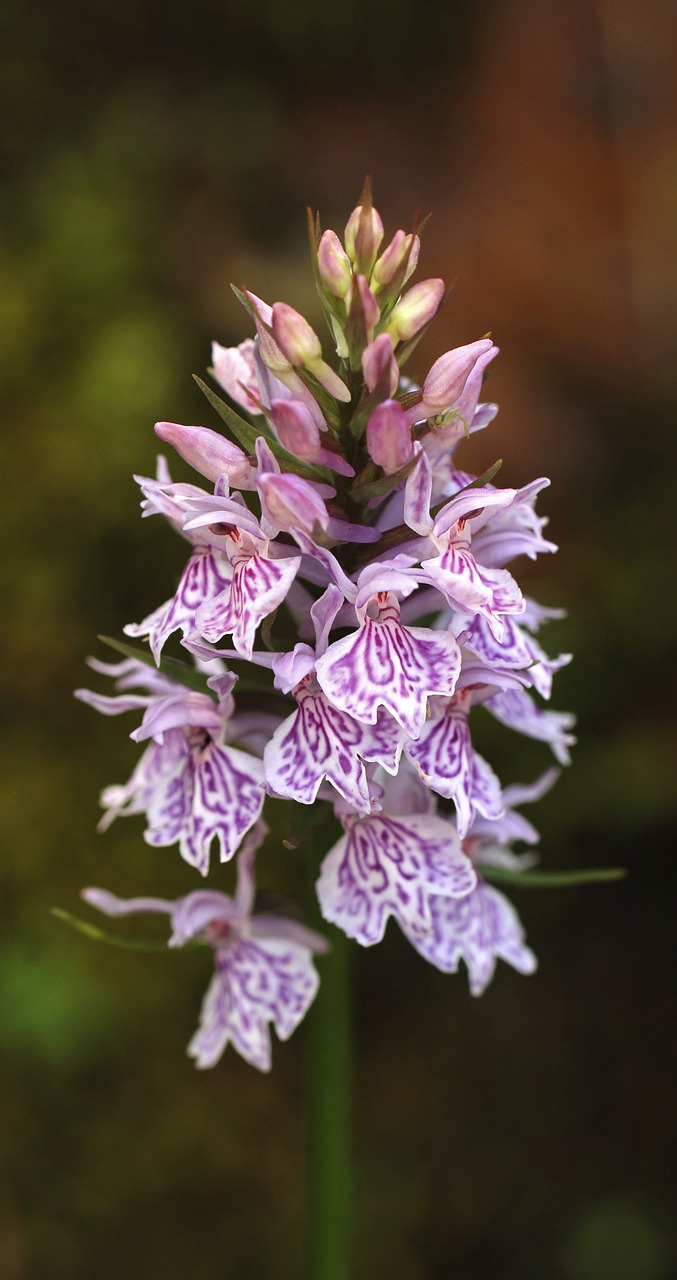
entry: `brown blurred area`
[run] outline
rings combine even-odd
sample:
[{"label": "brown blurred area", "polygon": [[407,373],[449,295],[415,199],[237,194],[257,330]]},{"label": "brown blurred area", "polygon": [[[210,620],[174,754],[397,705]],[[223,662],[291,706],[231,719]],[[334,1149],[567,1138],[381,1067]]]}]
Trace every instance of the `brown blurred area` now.
[{"label": "brown blurred area", "polygon": [[[554,483],[539,502],[560,555],[516,574],[534,596],[569,610],[543,641],[576,657],[555,683],[554,706],[576,711],[580,736],[572,767],[534,812],[544,866],[625,865],[631,874],[621,885],[519,896],[518,906],[540,965],[528,981],[504,968],[480,1002],[423,963],[391,928],[383,946],[355,957],[356,1280],[670,1280],[677,1272],[674,1205],[674,726],[676,429],[677,8],[666,0],[492,0],[482,5],[391,0],[324,10],[306,0],[148,5],[10,1],[0,16],[0,134],[4,174],[0,210],[0,377],[3,389],[3,736],[0,761],[4,921],[0,983],[1,1095],[0,1280],[136,1280],[208,1273],[268,1280],[301,1278],[304,1200],[303,1032],[276,1050],[272,1077],[261,1078],[229,1052],[218,1069],[200,1076],[184,1056],[207,978],[202,956],[131,956],[86,942],[48,914],[52,904],[77,912],[80,886],[98,882],[123,895],[187,893],[196,883],[175,850],[150,850],[135,819],[96,836],[98,790],[129,775],[137,754],[123,722],[103,721],[71,698],[99,632],[117,635],[172,592],[184,553],[170,531],[140,519],[131,475],[154,467],[156,418],[217,426],[189,376],[208,365],[210,339],[233,344],[250,332],[229,281],[320,318],[307,256],[304,207],[320,208],[323,225],[341,229],[368,172],[388,231],[430,210],[419,276],[441,275],[455,287],[408,370],[419,377],[440,351],[490,332],[502,350],[485,389],[501,415],[463,450],[463,466],[480,471],[503,456],[500,484],[520,484],[546,473]],[[480,745],[505,781],[528,781],[549,765],[546,749],[486,729]],[[276,893],[299,879],[301,850],[287,868],[271,845],[264,872]],[[229,868],[215,868],[211,883],[229,888]]]}]

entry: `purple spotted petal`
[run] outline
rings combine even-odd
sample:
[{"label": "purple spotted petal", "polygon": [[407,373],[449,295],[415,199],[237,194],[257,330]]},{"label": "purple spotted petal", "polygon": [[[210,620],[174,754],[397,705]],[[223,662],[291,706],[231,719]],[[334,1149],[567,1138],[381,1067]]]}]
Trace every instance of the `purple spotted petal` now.
[{"label": "purple spotted petal", "polygon": [[487,570],[478,565],[470,548],[462,542],[451,542],[437,557],[422,561],[421,567],[425,572],[426,579],[434,584],[442,594],[450,606],[471,615],[480,614],[498,639],[502,636],[504,627],[503,614],[508,613],[523,612],[524,606],[523,597],[515,581],[506,570]]},{"label": "purple spotted petal", "polygon": [[418,737],[426,716],[427,698],[435,694],[452,694],[460,671],[461,659],[458,644],[451,633],[423,628],[406,628],[399,621],[399,608],[394,597],[389,597],[387,604],[380,601],[376,618],[365,617],[358,631],[333,643],[317,663],[317,678],[323,690],[333,704],[359,721],[375,724],[380,706],[384,707],[413,739]]},{"label": "purple spotted petal", "polygon": [[[499,670],[490,666],[464,646],[462,650],[462,667],[457,686],[457,692],[472,691],[473,705],[485,700],[496,690],[520,687],[524,682],[521,673]],[[468,635],[465,630],[462,635]]]},{"label": "purple spotted petal", "polygon": [[184,570],[174,597],[156,610],[138,624],[130,624],[124,627],[125,634],[134,637],[148,637],[155,661],[159,664],[163,646],[170,635],[180,629],[184,635],[194,630],[196,612],[203,602],[223,592],[230,580],[230,568],[221,555],[208,547],[201,546],[194,549]]},{"label": "purple spotted petal", "polygon": [[227,861],[234,855],[243,837],[258,818],[263,804],[263,770],[260,760],[243,752],[208,741],[202,749],[187,748],[183,766],[162,779],[150,798],[147,808],[149,824],[144,838],[153,846],[168,846],[178,841],[182,857],[204,875],[208,871],[211,845],[215,838],[219,843],[221,861]]},{"label": "purple spotted petal", "polygon": [[267,1072],[271,1065],[270,1022],[274,1025],[280,1039],[287,1039],[304,1016],[317,991],[319,980],[308,951],[292,942],[275,940],[248,941],[242,940],[233,947],[216,952],[216,972],[203,1003],[198,1031],[190,1042],[188,1051],[201,1069],[214,1066],[230,1041],[247,1062]]},{"label": "purple spotted petal", "polygon": [[362,725],[333,705],[313,682],[297,691],[298,708],[278,729],[265,749],[264,768],[267,785],[275,793],[310,805],[316,798],[321,783],[325,778],[356,810],[370,810],[369,790],[363,760],[376,761],[392,772],[396,771],[404,735],[394,722],[382,715],[375,725]]},{"label": "purple spotted petal", "polygon": [[220,595],[208,600],[199,608],[195,617],[196,630],[211,644],[227,635],[232,635],[234,646],[242,656],[251,659],[256,630],[262,620],[271,614],[284,600],[301,562],[300,556],[274,560],[257,553],[234,561],[232,582]]},{"label": "purple spotted petal", "polygon": [[409,743],[405,748],[407,756],[418,769],[427,786],[446,798],[453,798],[456,810],[456,823],[459,837],[463,839],[467,834],[477,810],[488,816],[498,816],[502,811],[500,783],[487,763],[474,753],[468,723],[468,712],[466,700],[451,699],[444,703],[436,700],[432,717],[424,723],[419,740]]},{"label": "purple spotted petal", "polygon": [[513,689],[499,692],[487,700],[484,704],[496,718],[508,727],[531,738],[547,742],[561,765],[570,763],[569,747],[575,743],[575,737],[569,732],[575,720],[571,714],[544,710],[522,689]]},{"label": "purple spotted petal", "polygon": [[535,638],[523,630],[514,619],[505,616],[503,636],[498,641],[492,632],[486,619],[477,616],[467,628],[466,647],[498,671],[515,670],[523,682],[533,686],[542,697],[549,698],[551,691],[553,674],[571,661],[571,654],[563,654],[555,659],[550,659]]},{"label": "purple spotted petal", "polygon": [[417,935],[405,927],[405,934],[424,958],[444,972],[455,973],[461,960],[467,965],[471,993],[476,996],[481,995],[493,977],[497,959],[502,959],[522,974],[532,974],[536,967],[536,958],[525,944],[523,930],[514,908],[501,893],[479,880],[471,893],[460,899],[445,897],[431,897],[429,904],[433,928],[427,935]]},{"label": "purple spotted petal", "polygon": [[493,613],[501,615],[502,621],[501,630],[502,634],[504,616],[511,614],[523,614],[525,609],[525,601],[517,582],[507,570],[478,566],[483,583],[491,589],[491,606]]},{"label": "purple spotted petal", "polygon": [[429,894],[434,893],[460,897],[470,892],[477,880],[469,859],[462,853],[454,827],[436,816],[418,815],[395,819],[373,814],[353,823],[323,861],[317,888],[322,915],[364,946],[371,945],[382,939],[390,915],[417,934],[429,931],[432,924],[429,906]]},{"label": "purple spotted petal", "polygon": [[475,612],[488,609],[491,601],[491,589],[483,582],[473,555],[468,546],[461,545],[451,542],[439,556],[422,561],[421,566],[426,572],[427,577],[440,591],[450,605],[468,612]]},{"label": "purple spotted petal", "polygon": [[181,773],[185,765],[187,747],[184,735],[179,729],[165,735],[161,744],[153,743],[147,748],[126,784],[114,784],[104,789],[101,796],[101,803],[105,813],[98,826],[99,831],[105,831],[118,816],[129,816],[145,813],[154,795],[163,790],[177,771]]},{"label": "purple spotted petal", "polygon": [[499,779],[485,759],[474,751],[472,767],[472,804],[473,812],[481,814],[491,821],[498,820],[504,813],[504,799]]}]

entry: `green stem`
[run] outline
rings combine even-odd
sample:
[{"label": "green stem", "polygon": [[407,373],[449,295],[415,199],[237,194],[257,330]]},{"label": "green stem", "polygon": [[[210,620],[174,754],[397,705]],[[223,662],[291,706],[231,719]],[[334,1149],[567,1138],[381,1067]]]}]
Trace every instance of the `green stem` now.
[{"label": "green stem", "polygon": [[308,1161],[308,1280],[349,1280],[351,1273],[352,1166],[351,1155],[351,1040],[350,943],[343,933],[323,923],[323,932],[329,936],[331,950],[317,962],[321,977],[320,990],[308,1017],[307,1037]]}]

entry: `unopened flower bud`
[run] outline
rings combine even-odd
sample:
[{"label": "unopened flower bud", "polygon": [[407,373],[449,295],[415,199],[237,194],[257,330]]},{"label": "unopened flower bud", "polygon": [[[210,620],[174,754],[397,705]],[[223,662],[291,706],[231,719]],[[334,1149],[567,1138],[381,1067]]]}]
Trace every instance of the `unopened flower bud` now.
[{"label": "unopened flower bud", "polygon": [[366,434],[368,451],[373,461],[382,468],[387,475],[391,475],[400,470],[410,459],[412,452],[412,442],[411,429],[401,405],[396,400],[386,400],[376,407],[367,424]]},{"label": "unopened flower bud", "polygon": [[362,369],[366,385],[370,393],[374,392],[378,386],[385,386],[387,395],[393,396],[396,392],[399,380],[399,369],[393,353],[393,343],[391,338],[387,333],[382,333],[365,349],[362,355]]},{"label": "unopened flower bud", "polygon": [[406,233],[402,230],[398,230],[385,250],[377,260],[373,268],[371,282],[373,287],[378,291],[390,283],[402,271],[402,277],[400,287],[410,278],[417,266],[420,249],[420,240],[418,236]]},{"label": "unopened flower bud", "polygon": [[335,372],[323,361],[320,340],[304,317],[289,305],[281,302],[274,305],[272,311],[272,328],[274,338],[284,356],[290,361],[292,366],[304,368],[309,371],[326,390],[339,401],[347,402],[351,399],[349,390]]},{"label": "unopened flower bud", "polygon": [[327,230],[322,235],[318,249],[318,269],[322,282],[330,293],[339,298],[345,298],[350,289],[352,281],[352,273],[350,261],[335,231]]},{"label": "unopened flower bud", "polygon": [[369,202],[358,205],[351,214],[345,229],[345,243],[347,252],[357,271],[369,277],[384,234],[383,224],[379,214]]},{"label": "unopened flower bud", "polygon": [[309,411],[302,402],[290,399],[276,399],[271,402],[271,414],[278,439],[283,446],[300,459],[305,460],[312,460],[320,443],[320,432]]},{"label": "unopened flower bud", "polygon": [[278,302],[272,308],[272,327],[273,335],[281,350],[291,364],[297,367],[305,367],[322,357],[322,352],[320,340],[310,325],[300,313],[286,303]]},{"label": "unopened flower bud", "polygon": [[199,426],[187,426],[166,422],[157,422],[154,429],[157,436],[171,445],[182,458],[199,473],[215,483],[224,473],[233,487],[252,488],[251,465],[242,449],[213,430]]},{"label": "unopened flower bud", "polygon": [[325,530],[330,519],[323,501],[306,481],[292,473],[267,473],[259,477],[257,486],[261,499],[263,513],[271,525],[288,532],[293,529],[300,529],[310,535],[317,522]]},{"label": "unopened flower bud", "polygon": [[323,445],[318,427],[306,405],[297,399],[277,399],[272,401],[270,408],[274,427],[280,443],[299,460],[327,467],[343,475],[354,476],[354,470],[341,454]]},{"label": "unopened flower bud", "polygon": [[437,278],[420,282],[411,288],[396,304],[388,319],[387,330],[397,343],[407,341],[415,336],[433,319],[441,304],[445,290],[444,280]]},{"label": "unopened flower bud", "polygon": [[364,275],[359,274],[356,281],[362,313],[364,318],[364,326],[369,340],[380,317],[380,309],[377,301]]},{"label": "unopened flower bud", "polygon": [[475,372],[480,374],[497,352],[490,338],[485,338],[444,353],[432,366],[423,384],[423,403],[428,412],[428,416],[436,412],[441,412],[455,404],[460,398],[469,379]]},{"label": "unopened flower bud", "polygon": [[293,371],[293,364],[285,354],[269,331],[272,320],[272,308],[248,290],[244,290],[244,295],[251,305],[258,336],[258,351],[261,359],[266,368],[276,377],[281,378]]}]

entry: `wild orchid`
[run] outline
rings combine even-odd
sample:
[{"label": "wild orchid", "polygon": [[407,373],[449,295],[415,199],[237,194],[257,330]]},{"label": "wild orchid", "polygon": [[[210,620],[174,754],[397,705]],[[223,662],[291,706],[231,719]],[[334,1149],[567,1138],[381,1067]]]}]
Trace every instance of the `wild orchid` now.
[{"label": "wild orchid", "polygon": [[[538,833],[513,807],[536,798],[554,781],[553,771],[533,785],[504,788],[491,765],[473,747],[473,725],[487,712],[512,730],[547,743],[561,765],[569,762],[572,717],[546,708],[554,675],[571,656],[548,657],[536,633],[559,612],[525,597],[511,568],[517,559],[555,552],[534,505],[549,481],[542,477],[516,489],[495,486],[496,467],[480,478],[458,469],[456,448],[495,418],[497,407],[480,399],[487,368],[498,352],[489,336],[442,354],[417,385],[401,371],[445,299],[439,278],[408,285],[421,249],[420,230],[397,231],[385,248],[383,225],[367,185],[341,239],[309,217],[313,270],[330,337],[327,352],[310,324],[291,306],[236,289],[255,331],[235,349],[213,343],[211,374],[230,404],[197,379],[226,431],[159,421],[154,430],[201,478],[198,483],[174,482],[162,455],[154,478],[138,477],[144,515],[164,517],[190,548],[175,594],[124,631],[144,648],[119,645],[123,661],[90,665],[117,682],[114,697],[80,689],[77,696],[107,716],[136,711],[141,720],[130,736],[145,749],[129,781],[103,790],[104,828],[119,815],[144,815],[148,844],[173,847],[203,876],[214,870],[212,853],[238,867],[236,896],[200,889],[177,902],[144,898],[125,901],[100,889],[84,890],[87,903],[112,916],[163,911],[172,919],[171,947],[196,939],[212,947],[217,971],[191,1051],[199,1066],[213,1066],[229,1042],[253,1065],[270,1068],[269,1022],[286,1038],[302,1018],[318,987],[311,955],[327,949],[322,937],[297,921],[256,913],[253,881],[255,848],[263,841],[267,797],[278,797],[322,814],[316,892],[322,918],[364,947],[380,942],[391,917],[425,960],[448,973],[464,960],[474,995],[484,990],[500,958],[524,975],[536,968],[515,910],[490,881],[528,878],[533,855],[514,853],[513,843],[535,844]],[[164,658],[171,636],[179,637],[185,660]]]}]

